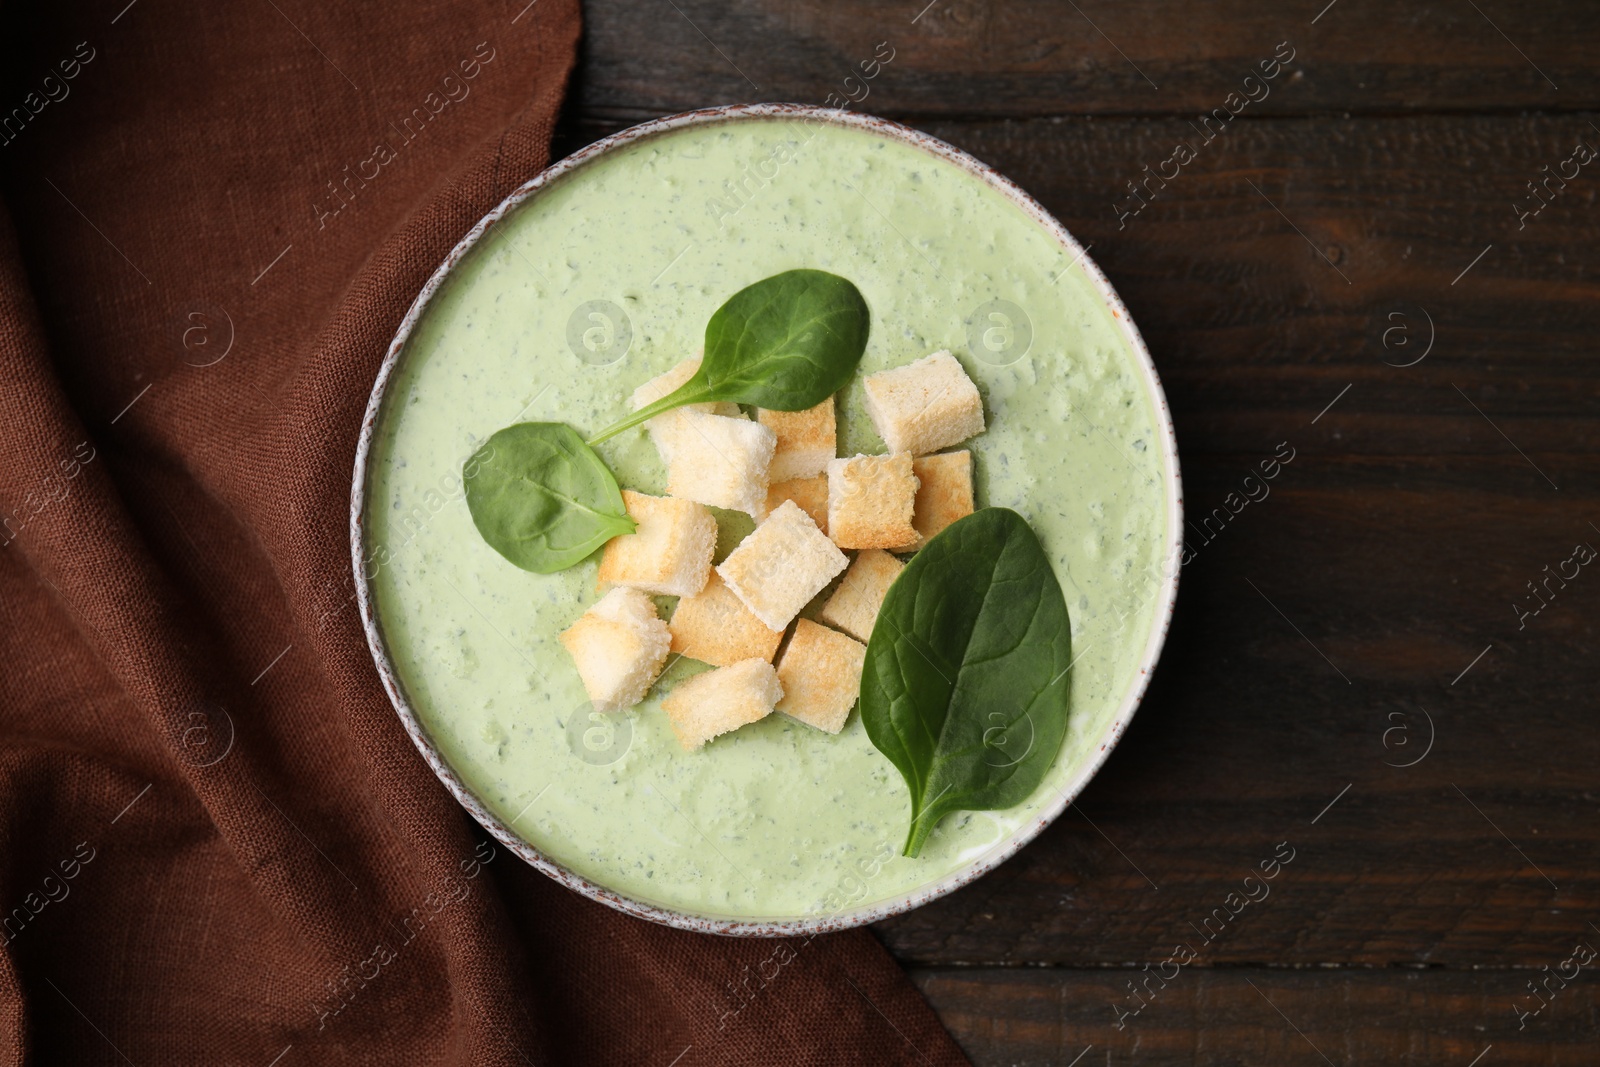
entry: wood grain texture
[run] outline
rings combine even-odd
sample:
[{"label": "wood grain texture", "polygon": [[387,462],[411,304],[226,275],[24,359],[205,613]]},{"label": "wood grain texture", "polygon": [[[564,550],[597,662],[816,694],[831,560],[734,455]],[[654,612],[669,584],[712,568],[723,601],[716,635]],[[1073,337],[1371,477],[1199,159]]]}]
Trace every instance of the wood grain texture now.
[{"label": "wood grain texture", "polygon": [[[979,1064],[1078,1064],[1474,1063],[1576,1064],[1600,1056],[1600,988],[1587,970],[1520,1032],[1513,1003],[1581,940],[1600,947],[1600,733],[1594,719],[1600,572],[1548,580],[1581,541],[1600,546],[1600,386],[1595,339],[1600,323],[1600,167],[1586,166],[1534,217],[1531,190],[1583,141],[1600,147],[1600,11],[1580,3],[1250,4],[992,4],[955,0],[861,7],[591,2],[585,63],[558,142],[569,149],[648,116],[743,99],[826,100],[885,39],[896,52],[857,107],[916,125],[994,165],[1035,196],[1083,242],[1123,296],[1154,354],[1178,428],[1191,540],[1171,636],[1142,710],[1080,802],[1014,859],[967,889],[877,927]],[[1290,71],[1209,141],[1194,126],[1284,39],[1297,50]],[[1122,1032],[1110,1004],[1182,942],[1198,959]],[[1284,841],[1295,851],[1260,901],[1239,906],[1244,879]],[[1295,456],[1263,490],[1244,480],[1283,447]],[[1164,184],[1147,177],[1182,142],[1196,157]]]},{"label": "wood grain texture", "polygon": [[610,0],[587,6],[580,107],[631,116],[753,100],[823,103],[884,40],[895,49],[895,60],[858,101],[860,108],[893,117],[1176,114],[1211,110],[1286,39],[1303,58],[1301,75],[1253,107],[1270,114],[1364,111],[1517,111],[1524,108],[1577,109],[1594,100],[1600,77],[1592,58],[1600,42],[1600,28],[1584,0],[1537,4],[1525,2],[1382,4],[1369,0],[1337,0],[1312,24],[1327,0],[1267,5],[1235,0],[1177,4],[1160,0],[1001,3],[990,0],[880,0],[849,6],[813,0],[729,4],[700,0]]},{"label": "wood grain texture", "polygon": [[1465,1067],[1588,1067],[1595,1062],[1600,996],[1593,982],[1555,989],[1542,1012],[1528,1017],[1520,1030],[1518,1012],[1538,1003],[1526,988],[1527,972],[1484,975],[1434,971],[1184,971],[1163,989],[1154,981],[1139,1015],[1125,1014],[1136,1001],[1125,986],[1138,972],[1108,968],[1100,971],[916,971],[913,976],[978,1067],[1188,1067],[1192,1064],[1321,1067],[1325,1064],[1433,1064]]}]

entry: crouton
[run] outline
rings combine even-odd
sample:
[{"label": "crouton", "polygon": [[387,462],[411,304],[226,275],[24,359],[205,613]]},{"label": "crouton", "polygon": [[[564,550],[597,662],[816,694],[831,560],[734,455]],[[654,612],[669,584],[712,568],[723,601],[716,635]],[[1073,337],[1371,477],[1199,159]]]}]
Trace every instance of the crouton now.
[{"label": "crouton", "polygon": [[828,462],[836,456],[836,423],[834,398],[830,397],[821,403],[805,411],[793,412],[758,409],[757,420],[773,431],[777,440],[776,450],[769,470],[769,481],[776,482],[812,477],[824,473]]},{"label": "crouton", "polygon": [[768,485],[767,472],[777,442],[772,431],[754,421],[689,411],[663,436],[669,440],[664,456],[668,465],[668,495],[726,509],[743,511],[756,518],[764,512]]},{"label": "crouton", "polygon": [[[742,417],[738,404],[730,402],[707,402],[687,405],[653,417],[644,424],[664,463],[670,463],[671,448],[682,423],[681,414],[695,412],[733,417]],[[698,370],[702,359],[698,356],[681,362],[668,371],[638,387],[630,397],[631,410],[636,411],[672,393],[690,379]]]},{"label": "crouton", "polygon": [[728,666],[741,660],[758,659],[770,662],[783,636],[783,631],[769,628],[745,607],[716,573],[712,572],[704,587],[697,595],[681,598],[669,623],[671,651],[716,666]]},{"label": "crouton", "polygon": [[863,643],[869,642],[875,620],[890,586],[904,565],[886,551],[873,549],[860,552],[852,563],[839,586],[817,614],[818,620],[845,632]]},{"label": "crouton", "polygon": [[686,750],[694,751],[714,737],[765,717],[783,696],[783,690],[772,664],[760,659],[748,659],[693,676],[675,687],[662,703],[675,735]]},{"label": "crouton", "polygon": [[792,500],[808,515],[823,533],[827,534],[828,488],[828,476],[824,473],[814,477],[793,479],[770,484],[766,501],[768,514],[785,500]]},{"label": "crouton", "polygon": [[806,619],[800,619],[777,667],[777,675],[784,694],[775,709],[808,725],[832,734],[840,733],[858,696],[866,649],[862,642]]},{"label": "crouton", "polygon": [[644,592],[621,586],[609,592],[558,637],[575,664],[594,708],[604,712],[621,711],[638,703],[661,672],[671,642],[667,626],[657,615],[655,605]]},{"label": "crouton", "polygon": [[807,603],[847,566],[848,560],[794,501],[784,501],[714,569],[745,606],[770,629],[782,630]]},{"label": "crouton", "polygon": [[891,452],[908,452],[919,455],[938,451],[983,432],[985,426],[981,400],[977,388],[956,359],[947,351],[940,351],[908,365],[866,376],[863,381],[866,411]]},{"label": "crouton", "polygon": [[913,460],[913,470],[919,482],[913,516],[913,524],[919,536],[918,548],[955,521],[972,513],[974,509],[971,453],[963,450],[954,452],[918,457]]},{"label": "crouton", "polygon": [[621,490],[625,509],[637,525],[635,533],[614,537],[605,545],[597,577],[598,586],[628,586],[652,594],[686,597],[699,592],[707,582],[717,538],[717,523],[705,506],[688,500],[646,495],[629,490]]},{"label": "crouton", "polygon": [[828,468],[829,490],[828,536],[841,548],[905,548],[917,543],[917,533],[912,523],[917,486],[910,453],[900,452],[885,456],[859,456],[831,461]]}]

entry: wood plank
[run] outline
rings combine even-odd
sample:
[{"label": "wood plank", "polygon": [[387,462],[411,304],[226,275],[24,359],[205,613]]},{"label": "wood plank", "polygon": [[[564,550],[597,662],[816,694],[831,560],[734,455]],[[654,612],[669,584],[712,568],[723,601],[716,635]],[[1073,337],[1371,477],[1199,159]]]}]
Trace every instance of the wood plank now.
[{"label": "wood plank", "polygon": [[[1371,0],[1311,0],[1284,6],[1220,0],[1174,7],[1160,0],[995,3],[988,0],[880,0],[844,8],[814,0],[717,5],[701,0],[679,0],[669,8],[653,0],[616,0],[587,7],[580,105],[624,118],[755,99],[823,103],[834,93],[880,115],[934,117],[1197,113],[1217,108],[1286,40],[1295,55],[1294,74],[1251,92],[1264,98],[1245,109],[1258,115],[1351,112],[1574,110],[1593,105],[1600,87],[1600,71],[1590,59],[1600,47],[1600,26],[1581,0],[1537,4],[1502,0],[1477,4],[1382,5]],[[894,60],[868,83],[860,80],[860,63],[871,61],[879,41],[893,49]]]},{"label": "wood plank", "polygon": [[[922,970],[912,975],[977,1067],[1121,1067],[1217,1067],[1264,1063],[1287,1067],[1350,1063],[1441,1064],[1457,1067],[1574,1067],[1595,1063],[1600,988],[1587,968],[1567,987],[1552,978],[1542,1012],[1528,1017],[1520,1031],[1518,1014],[1540,1003],[1527,989],[1529,971],[1474,972],[1337,970],[1319,971],[1182,969],[1164,988],[1159,978],[1145,979],[1142,967],[1093,970]],[[1144,1005],[1137,1015],[1125,1014],[1141,1003],[1127,989],[1136,980]],[[1553,949],[1552,966],[1567,958],[1571,944]]]}]

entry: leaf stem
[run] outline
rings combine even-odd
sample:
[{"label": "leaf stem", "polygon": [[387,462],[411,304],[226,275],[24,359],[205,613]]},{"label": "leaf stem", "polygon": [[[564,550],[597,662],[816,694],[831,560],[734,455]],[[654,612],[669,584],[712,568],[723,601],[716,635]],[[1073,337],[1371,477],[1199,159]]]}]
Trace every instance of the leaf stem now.
[{"label": "leaf stem", "polygon": [[589,440],[587,444],[592,447],[650,419],[658,414],[690,404],[719,399],[698,373],[675,391],[614,423]]},{"label": "leaf stem", "polygon": [[[931,809],[924,809],[911,820],[906,841],[901,854],[909,858],[916,858],[939,818]],[[928,817],[934,815],[933,819]]]}]

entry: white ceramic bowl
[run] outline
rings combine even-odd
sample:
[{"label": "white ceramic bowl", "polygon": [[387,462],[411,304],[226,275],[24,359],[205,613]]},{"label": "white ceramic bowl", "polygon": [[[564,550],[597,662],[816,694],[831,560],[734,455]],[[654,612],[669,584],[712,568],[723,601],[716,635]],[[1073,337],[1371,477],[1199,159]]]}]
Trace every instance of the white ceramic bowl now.
[{"label": "white ceramic bowl", "polygon": [[[986,164],[935,138],[884,119],[846,111],[787,104],[755,104],[705,109],[651,121],[603,139],[556,163],[512,193],[459,242],[424,287],[405,316],[377,375],[359,438],[352,491],[350,535],[355,584],[363,625],[380,677],[408,734],[440,780],[470,814],[512,852],[564,885],[623,912],[676,927],[700,932],[749,936],[794,936],[854,927],[911,910],[971,882],[1013,855],[1055,819],[1103,764],[1137,708],[1162,647],[1173,608],[1182,540],[1181,487],[1175,437],[1165,397],[1145,344],[1113,287],[1068,231],[1025,192]],[[1031,823],[1027,823],[964,867],[899,896],[829,915],[784,921],[746,921],[689,915],[627,898],[562,867],[516,834],[473,793],[441,754],[407,700],[378,625],[372,592],[364,567],[363,518],[367,500],[370,459],[384,393],[414,327],[452,270],[494,225],[558,179],[609,153],[647,138],[689,126],[774,118],[830,123],[905,142],[963,170],[1003,194],[1058,241],[1073,261],[1081,264],[1121,328],[1158,421],[1167,513],[1161,580],[1138,671],[1100,737],[1093,754]]]}]

